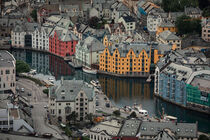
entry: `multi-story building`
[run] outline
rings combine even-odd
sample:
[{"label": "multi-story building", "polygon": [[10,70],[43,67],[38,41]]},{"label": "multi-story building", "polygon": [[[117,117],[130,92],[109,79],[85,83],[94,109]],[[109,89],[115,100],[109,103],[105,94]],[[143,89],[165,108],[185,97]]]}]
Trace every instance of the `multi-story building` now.
[{"label": "multi-story building", "polygon": [[111,35],[120,35],[125,34],[125,28],[122,23],[116,23],[114,24],[105,24],[105,29],[107,29]]},{"label": "multi-story building", "polygon": [[136,27],[135,26],[136,22],[135,24],[135,19],[133,17],[126,14],[122,16],[121,16],[119,20],[118,21],[118,22],[123,24],[126,31],[127,32],[134,31]]},{"label": "multi-story building", "polygon": [[[155,83],[154,94],[161,97],[166,100],[179,105],[186,107],[193,108],[191,109],[207,112],[209,112],[209,102],[208,98],[209,94],[208,87],[207,83],[209,82],[204,79],[206,78],[202,79],[202,77],[208,77],[210,74],[210,69],[207,65],[206,59],[204,55],[204,54],[190,50],[177,50],[168,54],[163,58],[161,58],[157,64],[157,66],[155,72]],[[199,105],[203,107],[202,111],[199,107],[197,109],[195,105],[199,106]],[[203,81],[204,82],[199,82],[199,81]]]},{"label": "multi-story building", "polygon": [[207,23],[207,24],[202,27],[202,39],[208,42],[210,42],[210,22]]},{"label": "multi-story building", "polygon": [[171,44],[176,45],[177,50],[178,49],[181,49],[181,39],[173,33],[168,30],[162,32],[161,33],[156,35],[156,38],[157,42],[165,44]]},{"label": "multi-story building", "polygon": [[54,54],[63,57],[70,56],[74,54],[75,52],[75,47],[78,42],[78,40],[77,38],[70,30],[56,26],[50,34],[49,41],[49,51]]},{"label": "multi-story building", "polygon": [[114,137],[117,136],[117,135],[119,132],[122,124],[117,121],[119,120],[112,120],[108,121],[105,121],[98,124],[92,128],[90,130],[90,140],[110,140]]},{"label": "multi-story building", "polygon": [[202,17],[202,10],[201,12],[200,8],[196,7],[185,7],[184,11],[185,15],[186,15],[192,18],[197,18],[198,19]]},{"label": "multi-story building", "polygon": [[95,93],[94,89],[88,86],[84,81],[80,80],[65,80],[61,79],[61,82],[59,86],[52,87],[50,90],[49,95],[49,108],[50,114],[58,118],[59,121],[65,123],[67,122],[66,117],[70,115],[71,113],[75,111],[78,115],[77,120],[81,121],[85,120],[86,115],[91,113],[95,115]]},{"label": "multi-story building", "polygon": [[150,63],[155,64],[163,54],[172,49],[172,45],[156,44],[148,44],[144,43],[132,42],[133,43],[128,43],[114,44],[111,46],[105,48],[102,54],[100,54],[100,63],[99,67],[100,71],[105,72],[112,73],[112,74],[140,76],[147,76],[150,72]]},{"label": "multi-story building", "polygon": [[8,93],[12,93],[15,94],[16,92],[15,88],[16,86],[16,72],[14,71],[16,71],[15,67],[16,69],[15,63],[16,61],[12,54],[11,54],[7,51],[0,51],[0,94]]},{"label": "multi-story building", "polygon": [[177,32],[177,28],[174,26],[176,25],[167,20],[163,20],[159,26],[157,28],[157,32],[156,33],[157,35],[161,33],[162,32],[166,31],[167,30],[171,32],[176,33]]},{"label": "multi-story building", "polygon": [[100,41],[93,37],[89,37],[82,41],[78,41],[80,42],[76,45],[76,49],[75,58],[81,62],[85,65],[87,66],[91,66],[93,64],[99,64],[99,59],[100,61],[99,57],[100,53],[102,53],[104,49],[104,47],[102,43]]}]

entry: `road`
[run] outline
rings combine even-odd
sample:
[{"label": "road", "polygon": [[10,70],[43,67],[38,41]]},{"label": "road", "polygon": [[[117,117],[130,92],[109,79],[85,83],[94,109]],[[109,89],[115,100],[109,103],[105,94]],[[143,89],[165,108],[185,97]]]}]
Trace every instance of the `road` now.
[{"label": "road", "polygon": [[[68,137],[65,137],[57,132],[60,130],[55,129],[53,126],[49,125],[47,121],[45,121],[45,119],[47,111],[44,107],[45,106],[48,104],[48,99],[47,95],[43,94],[42,91],[44,88],[37,85],[33,82],[27,79],[20,79],[17,81],[17,85],[20,89],[23,88],[26,90],[24,92],[20,92],[20,95],[23,96],[27,97],[30,102],[30,104],[34,106],[32,110],[32,116],[34,124],[34,128],[37,133],[40,134],[48,133],[52,133],[55,138],[60,139],[68,139]],[[31,93],[31,96],[28,96],[28,93]]]}]

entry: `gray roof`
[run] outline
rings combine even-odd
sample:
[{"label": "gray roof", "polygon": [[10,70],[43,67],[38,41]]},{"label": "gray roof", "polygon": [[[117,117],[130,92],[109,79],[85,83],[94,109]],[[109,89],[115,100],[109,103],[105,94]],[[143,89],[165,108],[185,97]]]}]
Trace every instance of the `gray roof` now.
[{"label": "gray roof", "polygon": [[2,50],[0,50],[0,67],[15,67],[15,59],[12,54],[11,55],[8,51]]},{"label": "gray roof", "polygon": [[169,129],[179,137],[193,137],[191,138],[197,137],[197,124],[195,123],[181,123],[165,122],[153,122],[143,121],[140,127],[139,132],[141,135],[146,136],[154,136],[158,134],[161,131],[167,128],[168,129]]},{"label": "gray roof", "polygon": [[126,22],[135,22],[135,19],[133,17],[126,14],[125,13],[122,17],[125,21]]},{"label": "gray roof", "polygon": [[77,48],[83,49],[81,48],[87,48],[88,50],[88,52],[92,52],[103,51],[105,47],[104,46],[99,40],[93,37],[90,36],[88,37],[84,40],[80,42],[77,46]]},{"label": "gray roof", "polygon": [[185,7],[185,11],[184,9],[186,15],[192,15],[197,14],[201,14],[202,10],[201,12],[200,8],[196,7],[197,8],[191,7]]},{"label": "gray roof", "polygon": [[132,119],[125,120],[125,121],[118,134],[118,136],[134,136],[134,138],[137,134],[142,121],[137,119],[132,118]]},{"label": "gray roof", "polygon": [[162,32],[158,35],[165,40],[182,40],[180,38],[173,33],[168,30]]},{"label": "gray roof", "polygon": [[62,85],[62,83],[58,86],[52,87],[50,90],[50,95],[51,97],[57,99],[55,100],[59,102],[68,101],[75,101],[76,98],[80,91],[84,91],[84,92],[86,95],[88,99],[89,100],[93,100],[94,92],[93,88],[88,87],[84,82],[85,81],[79,80],[65,80],[64,80]]},{"label": "gray roof", "polygon": [[163,21],[160,25],[160,27],[175,27],[175,25],[171,23],[171,22],[167,20],[163,20]]},{"label": "gray roof", "polygon": [[34,32],[36,28],[40,28],[40,24],[36,23],[22,22],[18,24],[14,27],[13,31],[16,32]]}]

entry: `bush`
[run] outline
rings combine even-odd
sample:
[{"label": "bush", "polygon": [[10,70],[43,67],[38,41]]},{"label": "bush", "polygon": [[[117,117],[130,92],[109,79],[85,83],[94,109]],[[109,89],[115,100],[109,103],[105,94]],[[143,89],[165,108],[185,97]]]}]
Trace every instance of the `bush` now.
[{"label": "bush", "polygon": [[26,63],[23,61],[17,60],[16,63],[16,72],[17,74],[21,73],[25,73],[30,71],[30,66]]},{"label": "bush", "polygon": [[113,114],[118,117],[121,115],[120,110],[117,110],[113,111]]},{"label": "bush", "polygon": [[70,137],[72,133],[70,129],[68,128],[70,127],[66,127],[65,130],[65,134],[69,137]]},{"label": "bush", "polygon": [[49,91],[49,89],[45,89],[44,88],[43,93],[48,95]]},{"label": "bush", "polygon": [[37,10],[33,10],[30,15],[32,15],[30,16],[34,19],[35,23],[37,20]]},{"label": "bush", "polygon": [[206,135],[200,135],[198,139],[199,140],[210,140]]}]

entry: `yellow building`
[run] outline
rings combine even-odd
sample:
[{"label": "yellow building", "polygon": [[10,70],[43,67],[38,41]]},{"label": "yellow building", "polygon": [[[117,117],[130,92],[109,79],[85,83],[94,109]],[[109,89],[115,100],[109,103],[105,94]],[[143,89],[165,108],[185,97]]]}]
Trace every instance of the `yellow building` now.
[{"label": "yellow building", "polygon": [[165,51],[167,51],[171,50],[172,46],[170,45],[160,45],[156,43],[156,44],[136,43],[123,43],[121,44],[113,45],[105,48],[103,52],[103,53],[100,54],[100,61],[99,70],[102,71],[114,74],[126,75],[143,76],[147,76],[150,72],[150,64],[153,63],[157,63],[157,62],[162,55],[163,55]]},{"label": "yellow building", "polygon": [[171,32],[177,32],[177,29],[174,24],[173,24],[169,21],[164,21],[159,25],[161,26],[158,26],[156,34],[158,35],[159,34],[164,31],[169,30]]}]

